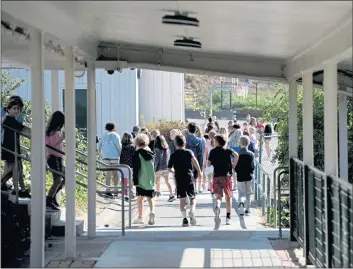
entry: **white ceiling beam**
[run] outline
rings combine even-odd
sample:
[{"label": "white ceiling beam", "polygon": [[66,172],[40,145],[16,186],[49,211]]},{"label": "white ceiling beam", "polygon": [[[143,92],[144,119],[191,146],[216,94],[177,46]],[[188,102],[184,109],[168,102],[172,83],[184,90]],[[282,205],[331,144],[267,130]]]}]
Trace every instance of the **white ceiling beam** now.
[{"label": "white ceiling beam", "polygon": [[[201,74],[208,74],[218,76],[240,77],[274,81],[281,81],[285,80],[282,62],[271,59],[263,59],[248,57],[236,57],[229,55],[206,53],[198,51],[191,52],[186,50],[164,49],[162,53],[160,49],[144,46],[124,45],[119,49],[120,67],[116,60],[118,55],[116,45],[112,44],[101,44],[99,55],[102,56],[97,59],[97,66],[107,69],[118,68],[137,68],[168,71],[175,72]],[[113,64],[115,60],[116,65]]]},{"label": "white ceiling beam", "polygon": [[70,45],[77,49],[89,59],[95,59],[97,55],[97,49],[98,41],[78,27],[77,23],[74,20],[59,9],[54,7],[50,2],[46,1],[7,1],[2,3],[2,19],[6,21],[22,23],[24,27],[33,27],[41,30],[59,39],[66,45]]},{"label": "white ceiling beam", "polygon": [[[2,59],[1,68],[29,68],[30,66],[29,57],[29,53],[27,49],[6,49],[2,48]],[[44,51],[44,70],[64,70],[65,64],[65,58],[47,51]],[[75,61],[75,70],[85,70],[85,66]]]},{"label": "white ceiling beam", "polygon": [[341,20],[322,35],[316,42],[288,61],[287,60],[285,71],[286,78],[297,78],[301,77],[301,72],[308,71],[314,72],[323,69],[324,64],[330,61],[338,62],[353,56],[352,55],[352,8]]}]

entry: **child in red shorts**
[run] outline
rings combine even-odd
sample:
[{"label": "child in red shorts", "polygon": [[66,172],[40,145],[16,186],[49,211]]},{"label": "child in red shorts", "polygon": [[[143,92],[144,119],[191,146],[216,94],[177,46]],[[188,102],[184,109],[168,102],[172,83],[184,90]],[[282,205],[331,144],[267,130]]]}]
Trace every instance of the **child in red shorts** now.
[{"label": "child in red shorts", "polygon": [[[215,216],[214,220],[216,224],[220,224],[221,221],[220,216],[220,206],[224,191],[226,202],[226,225],[231,225],[231,207],[232,187],[232,183],[231,179],[232,171],[236,165],[238,160],[238,154],[231,149],[225,149],[226,142],[225,138],[221,135],[216,135],[214,138],[215,144],[215,148],[211,150],[208,159],[207,163],[207,167],[214,166],[213,191],[216,197],[214,210]],[[231,156],[234,156],[233,163],[231,161]]]}]

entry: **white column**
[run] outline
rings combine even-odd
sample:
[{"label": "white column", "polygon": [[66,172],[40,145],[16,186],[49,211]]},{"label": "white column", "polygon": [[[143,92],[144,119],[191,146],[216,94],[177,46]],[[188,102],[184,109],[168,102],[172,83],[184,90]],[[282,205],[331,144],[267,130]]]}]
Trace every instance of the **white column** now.
[{"label": "white column", "polygon": [[338,171],[338,167],[337,154],[338,150],[337,143],[337,63],[329,63],[325,65],[324,72],[324,159],[325,173],[336,176]]},{"label": "white column", "polygon": [[295,157],[297,157],[298,153],[298,132],[297,105],[297,84],[295,79],[291,79],[289,82],[289,121],[288,125],[289,129],[289,156],[290,158]]},{"label": "white column", "polygon": [[65,237],[65,257],[73,260],[76,256],[76,236],[75,213],[76,200],[75,198],[76,190],[75,173],[76,169],[75,152],[76,147],[75,138],[76,137],[75,130],[75,108],[74,65],[73,47],[66,47],[65,50],[66,61],[65,68],[65,119],[66,161],[65,181],[66,187],[66,214]]},{"label": "white column", "polygon": [[88,72],[87,76],[88,92],[87,120],[88,146],[88,237],[92,238],[96,236],[96,147],[96,89],[95,70],[95,66],[93,62],[88,62]]},{"label": "white column", "polygon": [[32,120],[31,143],[31,178],[33,179],[31,182],[31,209],[31,236],[30,259],[30,267],[44,267],[45,255],[44,256],[45,238],[45,173],[45,148],[44,144],[45,136],[45,116],[44,118],[45,108],[44,79],[43,38],[43,33],[37,30],[31,30],[30,35],[30,56],[31,78],[32,104]]},{"label": "white column", "polygon": [[343,94],[340,94],[339,97],[339,141],[340,163],[340,178],[344,179],[344,180],[348,181],[348,144],[347,123],[348,125],[347,118],[347,96]]},{"label": "white column", "polygon": [[52,110],[53,112],[56,111],[60,110],[59,103],[59,92],[58,75],[58,70],[52,70],[51,73],[51,94]]},{"label": "white column", "polygon": [[302,76],[303,86],[303,111],[302,109],[303,117],[303,159],[304,163],[309,165],[313,165],[314,161],[313,146],[313,138],[314,140],[313,133],[313,83],[312,72],[304,72]]}]

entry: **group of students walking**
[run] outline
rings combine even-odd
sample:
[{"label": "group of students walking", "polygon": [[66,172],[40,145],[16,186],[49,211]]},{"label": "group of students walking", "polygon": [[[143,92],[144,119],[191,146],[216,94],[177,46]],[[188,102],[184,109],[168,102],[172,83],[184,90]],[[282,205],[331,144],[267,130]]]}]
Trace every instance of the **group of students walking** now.
[{"label": "group of students walking", "polygon": [[[220,207],[223,195],[226,201],[226,224],[231,224],[231,203],[233,187],[237,181],[239,196],[239,210],[241,215],[250,215],[250,198],[253,174],[255,166],[256,140],[253,136],[251,129],[253,123],[249,122],[250,128],[241,127],[234,121],[228,126],[228,130],[220,127],[215,119],[210,118],[204,136],[199,126],[192,122],[182,131],[176,129],[170,130],[169,141],[157,130],[153,130],[150,134],[147,128],[134,127],[131,133],[127,132],[120,138],[113,123],[107,123],[105,127],[106,131],[99,141],[97,148],[106,164],[112,166],[119,164],[124,164],[132,168],[133,174],[133,181],[137,198],[138,216],[134,223],[140,224],[144,223],[143,202],[146,196],[150,210],[148,223],[152,226],[155,222],[154,197],[161,196],[160,181],[163,177],[168,188],[169,194],[168,202],[172,202],[177,198],[179,199],[183,226],[196,225],[196,194],[209,190],[214,200],[214,206],[215,222],[219,224],[221,220],[220,216],[221,212]],[[58,210],[59,203],[56,199],[56,195],[64,186],[65,180],[63,176],[55,172],[65,173],[64,162],[64,143],[65,137],[62,131],[65,123],[65,118],[63,112],[57,111],[52,114],[47,126],[45,136],[47,165],[53,170],[53,183],[47,195],[47,210]],[[6,182],[16,174],[21,189],[19,193],[19,197],[31,197],[26,189],[23,180],[21,159],[18,157],[18,168],[14,167],[15,156],[12,152],[17,148],[17,153],[21,154],[20,140],[19,135],[10,129],[4,128],[2,135],[2,147],[10,151],[2,150],[2,158],[5,162],[4,173],[1,179],[2,188],[6,187]],[[16,96],[10,98],[7,106],[3,124],[19,131],[26,131],[22,117],[23,102],[20,97]],[[106,172],[106,185],[111,187],[111,177],[116,187],[119,180],[117,172]],[[128,199],[128,186],[129,182],[127,169],[123,169],[125,189],[124,199]],[[173,189],[169,181],[169,175],[171,175],[177,188]],[[114,193],[107,187],[106,195],[112,197]],[[190,207],[189,214],[186,213],[187,200]]]},{"label": "group of students walking", "polygon": [[[148,224],[152,226],[155,222],[155,197],[160,196],[160,179],[164,176],[169,193],[169,202],[174,202],[175,196],[179,201],[183,227],[196,224],[196,195],[209,189],[214,199],[214,217],[216,224],[221,224],[221,201],[225,196],[226,204],[226,224],[231,225],[231,203],[233,188],[232,183],[234,177],[238,182],[240,215],[250,215],[250,198],[253,174],[255,166],[255,156],[248,148],[251,140],[246,136],[241,136],[239,144],[240,148],[238,152],[229,147],[227,136],[214,130],[210,124],[205,135],[201,136],[201,129],[193,122],[187,124],[187,129],[181,131],[174,129],[170,131],[170,141],[168,145],[165,137],[157,130],[150,132],[145,128],[140,129],[134,140],[135,150],[132,157],[133,182],[136,189],[138,212],[138,216],[134,224],[144,224],[143,200],[147,199],[150,210]],[[169,181],[172,177],[176,187],[174,191]],[[190,208],[187,215],[186,208],[187,203]],[[129,134],[125,133],[123,137]]]}]

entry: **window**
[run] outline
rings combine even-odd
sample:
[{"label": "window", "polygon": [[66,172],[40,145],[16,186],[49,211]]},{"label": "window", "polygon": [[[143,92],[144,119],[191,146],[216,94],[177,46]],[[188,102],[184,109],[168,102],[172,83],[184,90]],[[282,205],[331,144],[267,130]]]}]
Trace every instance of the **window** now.
[{"label": "window", "polygon": [[[87,130],[87,89],[76,89],[76,96],[75,94],[76,102],[76,128]],[[65,112],[65,89],[63,89],[63,109]],[[86,131],[83,131],[84,135],[86,136]]]}]

